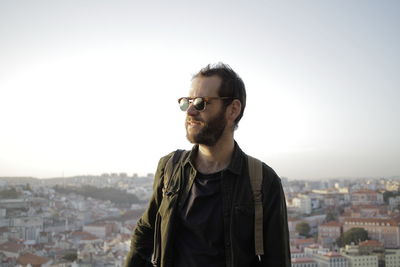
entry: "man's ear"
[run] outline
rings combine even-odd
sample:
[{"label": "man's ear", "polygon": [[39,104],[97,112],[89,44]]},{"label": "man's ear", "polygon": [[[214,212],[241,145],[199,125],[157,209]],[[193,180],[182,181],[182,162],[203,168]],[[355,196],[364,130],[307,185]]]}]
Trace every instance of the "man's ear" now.
[{"label": "man's ear", "polygon": [[227,116],[230,121],[234,122],[239,115],[241,111],[241,103],[238,99],[234,99],[230,105],[229,105],[227,110],[228,112]]}]

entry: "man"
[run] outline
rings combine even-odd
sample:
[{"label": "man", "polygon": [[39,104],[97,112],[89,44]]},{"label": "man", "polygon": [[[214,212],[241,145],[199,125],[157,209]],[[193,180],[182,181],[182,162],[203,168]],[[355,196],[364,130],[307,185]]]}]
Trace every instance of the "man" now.
[{"label": "man", "polygon": [[[274,171],[264,163],[262,167],[262,191],[263,228],[262,241],[265,249],[263,255],[256,255],[255,248],[253,191],[250,182],[247,157],[234,140],[234,132],[243,114],[246,103],[246,93],[243,81],[229,66],[221,63],[212,66],[208,65],[193,77],[189,97],[179,98],[180,109],[186,112],[186,126],[187,139],[195,145],[190,152],[175,156],[178,152],[172,153],[162,158],[159,163],[154,182],[154,192],[148,208],[136,225],[132,238],[130,252],[126,260],[126,266],[138,267],[151,265],[151,258],[156,266],[167,267],[250,267],[257,266],[290,267],[289,241],[285,200],[280,180]],[[174,171],[168,171],[171,160],[175,158]]]}]

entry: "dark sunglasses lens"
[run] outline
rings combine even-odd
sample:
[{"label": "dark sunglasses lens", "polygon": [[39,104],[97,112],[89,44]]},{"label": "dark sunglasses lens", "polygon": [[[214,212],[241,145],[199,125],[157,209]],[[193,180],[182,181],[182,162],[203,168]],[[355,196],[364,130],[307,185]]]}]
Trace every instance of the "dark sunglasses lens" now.
[{"label": "dark sunglasses lens", "polygon": [[204,110],[205,106],[205,102],[203,98],[195,98],[193,102],[193,104],[196,110],[200,111]]},{"label": "dark sunglasses lens", "polygon": [[189,105],[189,99],[187,98],[182,98],[179,100],[179,104],[180,108],[182,111],[186,111],[188,109]]}]

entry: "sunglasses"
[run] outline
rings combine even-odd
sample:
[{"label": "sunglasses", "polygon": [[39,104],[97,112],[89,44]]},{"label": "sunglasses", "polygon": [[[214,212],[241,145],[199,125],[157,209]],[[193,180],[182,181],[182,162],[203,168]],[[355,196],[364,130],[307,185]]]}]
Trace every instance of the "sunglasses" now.
[{"label": "sunglasses", "polygon": [[192,103],[194,108],[198,111],[204,111],[206,107],[206,104],[210,102],[210,100],[217,99],[232,99],[232,97],[182,97],[178,99],[178,102],[181,110],[183,111],[187,111],[189,107],[190,103]]}]

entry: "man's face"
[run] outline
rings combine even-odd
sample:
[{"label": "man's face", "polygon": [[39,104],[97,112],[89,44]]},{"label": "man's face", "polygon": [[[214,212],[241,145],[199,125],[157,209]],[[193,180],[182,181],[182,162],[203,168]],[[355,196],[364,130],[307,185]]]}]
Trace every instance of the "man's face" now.
[{"label": "man's face", "polygon": [[[227,121],[225,117],[225,108],[221,99],[214,99],[207,103],[204,111],[198,111],[191,105],[189,106],[185,123],[187,140],[188,139],[191,143],[211,146],[215,145],[222,135],[226,127]],[[201,77],[195,78],[192,82],[192,87],[189,93],[189,97],[218,97],[218,91],[222,80],[217,76],[212,76],[210,77]]]}]

